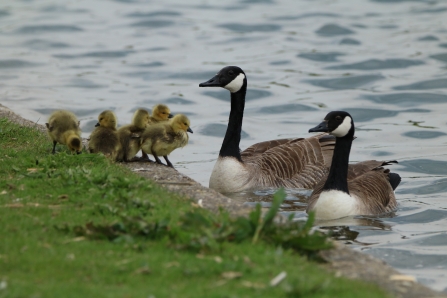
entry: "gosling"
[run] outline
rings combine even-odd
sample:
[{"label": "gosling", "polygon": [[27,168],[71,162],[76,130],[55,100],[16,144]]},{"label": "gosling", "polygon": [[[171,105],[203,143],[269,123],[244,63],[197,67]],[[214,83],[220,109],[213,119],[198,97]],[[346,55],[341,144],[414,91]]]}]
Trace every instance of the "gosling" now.
[{"label": "gosling", "polygon": [[177,148],[183,147],[187,145],[189,138],[187,132],[193,133],[190,127],[190,120],[184,114],[177,114],[168,123],[160,123],[148,126],[141,136],[141,148],[144,153],[153,155],[158,164],[163,164],[160,160],[158,156],[163,156],[168,166],[173,168],[173,164],[169,161],[168,156],[171,152]]},{"label": "gosling", "polygon": [[117,120],[116,116],[111,110],[106,110],[99,114],[98,118],[98,122],[94,131],[90,134],[89,149],[89,153],[102,153],[109,158],[113,160],[117,160],[121,154],[121,144],[118,135],[116,127],[117,127]]},{"label": "gosling", "polygon": [[170,114],[170,109],[165,105],[161,104],[157,104],[153,109],[152,111],[152,115],[150,118],[150,123],[153,124],[163,122],[167,122],[169,119],[170,118],[174,117],[172,116],[174,115]]},{"label": "gosling", "polygon": [[71,112],[64,110],[59,110],[52,113],[49,118],[48,123],[45,123],[48,130],[48,133],[53,142],[53,147],[52,154],[56,153],[55,149],[57,143],[65,145],[73,152],[80,154],[82,149],[81,135],[81,131],[79,126],[79,122],[76,116]]},{"label": "gosling", "polygon": [[[148,125],[150,121],[150,115],[148,111],[144,109],[139,109],[135,111],[132,119],[132,123],[121,127],[118,129],[118,133],[119,139],[121,143],[122,149],[122,158],[125,162],[136,160],[135,156],[140,149],[141,143],[140,138],[141,134]],[[149,160],[149,157],[143,153],[143,159]]]}]

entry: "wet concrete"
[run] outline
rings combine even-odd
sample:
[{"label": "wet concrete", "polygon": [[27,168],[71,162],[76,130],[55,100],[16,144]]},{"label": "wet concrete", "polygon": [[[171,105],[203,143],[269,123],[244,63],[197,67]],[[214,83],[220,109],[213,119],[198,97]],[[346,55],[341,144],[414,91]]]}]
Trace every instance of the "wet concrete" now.
[{"label": "wet concrete", "polygon": [[[447,298],[446,294],[434,291],[420,284],[411,276],[403,275],[382,261],[371,256],[353,250],[340,243],[335,243],[335,248],[333,249],[321,252],[321,257],[328,262],[321,266],[333,272],[338,276],[342,276],[353,279],[357,279],[376,284],[383,289],[395,297],[409,298],[442,297]],[[224,208],[234,215],[241,215],[248,214],[250,208],[223,195],[203,186],[197,182],[183,174],[171,168],[153,163],[134,162],[134,163],[121,164],[134,172],[146,178],[154,181],[163,187],[171,191],[193,200],[199,205],[214,212],[218,211],[220,208]],[[42,125],[37,124],[21,117],[6,107],[0,104],[0,118],[7,118],[11,121],[27,127],[33,127],[41,132],[46,133],[46,128]],[[87,140],[83,139],[86,145]]]}]

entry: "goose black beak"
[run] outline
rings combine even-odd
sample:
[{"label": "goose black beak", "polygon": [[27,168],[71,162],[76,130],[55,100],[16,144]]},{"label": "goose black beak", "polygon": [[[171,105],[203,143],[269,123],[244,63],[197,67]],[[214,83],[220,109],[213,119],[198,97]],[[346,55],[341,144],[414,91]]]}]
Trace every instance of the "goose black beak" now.
[{"label": "goose black beak", "polygon": [[80,151],[75,152],[77,153],[77,155],[81,154],[83,152]]},{"label": "goose black beak", "polygon": [[168,117],[169,118],[173,118],[175,116],[173,114],[169,114]]},{"label": "goose black beak", "polygon": [[192,129],[188,127],[187,132],[193,133]]},{"label": "goose black beak", "polygon": [[99,121],[95,126],[95,127],[99,127],[100,125]]},{"label": "goose black beak", "polygon": [[218,74],[214,76],[214,77],[207,81],[199,84],[199,87],[221,87],[221,86]]},{"label": "goose black beak", "polygon": [[327,126],[327,122],[325,121],[321,122],[320,124],[313,128],[309,129],[309,132],[329,132],[329,130]]}]

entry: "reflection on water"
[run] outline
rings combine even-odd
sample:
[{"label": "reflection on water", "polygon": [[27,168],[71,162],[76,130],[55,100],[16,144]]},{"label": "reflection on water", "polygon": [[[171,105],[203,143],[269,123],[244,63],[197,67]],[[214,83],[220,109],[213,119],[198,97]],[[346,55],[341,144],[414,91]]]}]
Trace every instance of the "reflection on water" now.
[{"label": "reflection on water", "polygon": [[[115,110],[120,125],[129,123],[134,110],[141,107],[149,109],[157,103],[167,103],[173,113],[184,113],[190,117],[194,133],[188,146],[172,153],[176,168],[206,185],[221,145],[230,108],[230,93],[223,89],[202,90],[198,84],[209,79],[225,65],[239,65],[246,71],[249,86],[244,119],[241,150],[259,141],[288,137],[306,137],[308,129],[318,124],[328,111],[344,109],[352,113],[358,128],[351,155],[352,162],[374,158],[401,161],[392,168],[404,178],[396,193],[399,207],[395,214],[378,218],[355,217],[318,225],[332,232],[333,237],[365,252],[376,256],[431,287],[444,291],[447,268],[447,157],[446,153],[447,65],[447,4],[441,0],[361,0],[357,1],[233,0],[208,4],[200,0],[180,1],[118,0],[105,2],[97,1],[9,1],[7,6],[0,9],[0,42],[2,46],[0,69],[1,102],[25,117],[42,124],[54,109],[70,109],[78,115],[85,137],[93,128],[100,110]],[[282,209],[286,215],[292,214],[296,220],[304,220],[308,191],[289,189]],[[233,197],[249,205],[260,202],[268,208],[274,189],[236,195]]]}]

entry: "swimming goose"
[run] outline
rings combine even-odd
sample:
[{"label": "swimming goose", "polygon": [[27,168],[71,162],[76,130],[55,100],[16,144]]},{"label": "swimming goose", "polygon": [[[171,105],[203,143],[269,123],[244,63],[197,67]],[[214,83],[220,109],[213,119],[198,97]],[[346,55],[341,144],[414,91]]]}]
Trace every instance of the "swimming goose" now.
[{"label": "swimming goose", "polygon": [[250,189],[273,187],[306,188],[313,188],[317,182],[327,175],[331,161],[335,139],[327,134],[322,134],[308,138],[272,140],[255,144],[241,152],[239,148],[247,85],[247,78],[242,69],[236,66],[227,66],[211,79],[199,85],[201,87],[223,87],[231,92],[231,110],[227,130],[220,151],[218,159],[213,169],[210,179],[209,187],[223,193],[239,192]]},{"label": "swimming goose", "polygon": [[75,151],[80,155],[82,148],[81,135],[81,131],[79,126],[79,122],[75,115],[71,112],[64,110],[59,110],[52,113],[49,118],[48,123],[45,124],[48,130],[48,133],[53,142],[53,148],[52,153],[55,154],[56,143],[59,143],[67,146],[71,151]]},{"label": "swimming goose", "polygon": [[161,122],[165,122],[169,120],[168,119],[174,117],[172,116],[174,115],[170,114],[170,110],[166,105],[162,104],[158,104],[153,108],[152,113],[152,115],[149,120],[149,122],[153,124]]},{"label": "swimming goose", "polygon": [[121,151],[121,145],[117,131],[117,120],[116,116],[111,110],[106,110],[99,114],[98,119],[95,130],[91,133],[89,143],[89,153],[97,153],[101,152],[106,156],[114,160],[120,159]]},{"label": "swimming goose", "polygon": [[[133,116],[131,124],[123,126],[118,129],[118,133],[122,148],[122,159],[125,161],[140,160],[139,158],[135,159],[134,158],[137,153],[141,148],[141,142],[140,138],[141,134],[150,122],[150,115],[148,111],[141,108],[136,110]],[[143,159],[149,159],[143,152]]]},{"label": "swimming goose", "polygon": [[144,153],[153,155],[158,164],[163,164],[157,156],[163,156],[168,166],[173,167],[167,156],[174,150],[177,148],[183,147],[187,145],[189,138],[187,132],[193,133],[190,127],[190,120],[184,114],[176,114],[169,122],[150,125],[145,129],[141,136],[141,148]]},{"label": "swimming goose", "polygon": [[396,161],[376,161],[372,160],[358,163],[353,166],[348,168],[349,156],[355,130],[353,119],[349,113],[342,111],[333,111],[326,116],[321,124],[309,130],[309,132],[327,132],[336,137],[336,142],[329,175],[316,186],[309,200],[306,212],[315,211],[317,219],[327,220],[340,218],[352,215],[376,215],[393,211],[397,206],[394,191],[400,183],[401,179],[399,175],[395,173],[390,173],[389,169],[382,168],[383,166],[398,162]]}]

